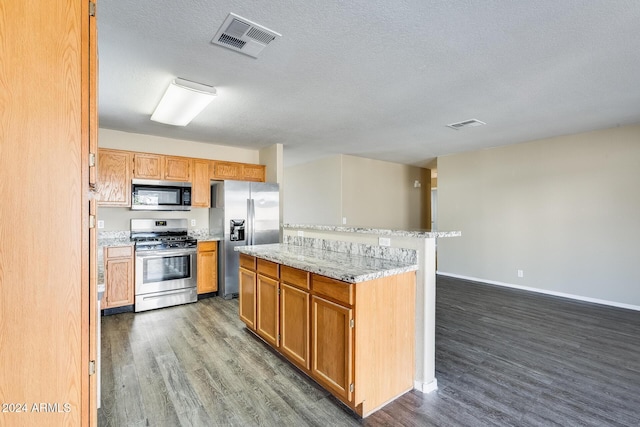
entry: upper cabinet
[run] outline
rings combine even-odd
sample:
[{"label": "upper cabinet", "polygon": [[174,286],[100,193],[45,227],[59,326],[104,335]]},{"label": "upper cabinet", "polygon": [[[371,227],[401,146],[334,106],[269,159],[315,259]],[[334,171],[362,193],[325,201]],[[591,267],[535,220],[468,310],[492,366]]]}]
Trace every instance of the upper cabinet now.
[{"label": "upper cabinet", "polygon": [[194,159],[192,165],[192,207],[202,207],[206,208],[210,207],[210,188],[209,169],[210,161],[206,160]]},{"label": "upper cabinet", "polygon": [[212,161],[210,165],[210,179],[217,180],[223,180],[227,179],[232,180],[239,180],[265,182],[265,166],[263,165],[248,164],[222,161]]},{"label": "upper cabinet", "polygon": [[239,180],[265,182],[265,166],[232,162],[174,156],[107,149],[100,148],[98,156],[98,169],[97,198],[99,206],[114,206],[131,207],[131,178],[188,182],[192,182],[192,208],[210,208],[210,180]]},{"label": "upper cabinet", "polygon": [[99,206],[119,206],[126,207],[131,206],[131,165],[132,153],[125,151],[102,149],[98,149],[98,157],[97,200]]},{"label": "upper cabinet", "polygon": [[133,174],[134,178],[150,179],[155,180],[183,181],[187,182],[190,181],[192,159],[183,157],[169,156],[156,154],[138,153],[134,153],[134,167]]},{"label": "upper cabinet", "polygon": [[134,158],[133,177],[146,179],[163,180],[163,156],[161,155],[141,153],[134,153]]},{"label": "upper cabinet", "polygon": [[171,156],[164,156],[164,168],[163,179],[173,181],[183,181],[187,182],[191,180],[191,169],[192,159],[188,158]]}]

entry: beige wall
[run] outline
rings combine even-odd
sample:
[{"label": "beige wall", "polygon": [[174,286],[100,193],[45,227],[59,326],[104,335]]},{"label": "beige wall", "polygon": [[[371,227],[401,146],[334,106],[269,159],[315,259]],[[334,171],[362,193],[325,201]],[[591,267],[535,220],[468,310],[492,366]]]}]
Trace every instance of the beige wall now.
[{"label": "beige wall", "polygon": [[284,185],[283,192],[284,202],[283,223],[320,224],[340,224],[342,211],[341,206],[342,160],[341,156],[334,156],[309,163],[285,168],[284,173]]},{"label": "beige wall", "polygon": [[422,181],[424,169],[405,165],[344,155],[339,155],[285,169],[285,199],[284,222],[291,223],[340,225],[345,217],[347,225],[384,228],[409,229],[425,228],[422,203],[423,198],[421,188],[414,188],[414,180]]},{"label": "beige wall", "polygon": [[[636,266],[640,257],[640,125],[636,125],[554,138],[480,151],[442,157],[438,159],[438,223],[441,230],[462,230],[462,238],[442,239],[438,244],[438,268],[440,272],[505,284],[533,288],[550,293],[563,294],[640,308],[640,271]],[[523,270],[524,278],[517,277],[518,269]]]},{"label": "beige wall", "polygon": [[160,137],[156,136],[132,133],[100,128],[99,133],[99,147],[153,153],[230,161],[259,164],[259,150],[254,150],[206,143]]}]

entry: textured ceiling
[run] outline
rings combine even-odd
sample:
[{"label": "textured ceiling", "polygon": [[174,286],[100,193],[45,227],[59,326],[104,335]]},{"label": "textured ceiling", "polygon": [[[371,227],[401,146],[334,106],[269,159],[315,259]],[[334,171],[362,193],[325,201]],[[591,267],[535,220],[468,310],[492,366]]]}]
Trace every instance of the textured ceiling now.
[{"label": "textured ceiling", "polygon": [[[100,126],[112,129],[248,148],[260,148],[277,143],[284,143],[286,164],[291,165],[338,153],[417,165],[441,155],[638,122],[640,118],[640,0],[477,0],[455,1],[324,0],[320,1],[179,0],[107,0],[99,2]],[[180,77],[217,87],[218,97],[189,125],[183,128],[154,123],[149,118],[172,78]],[[230,11],[282,34],[255,59],[209,43]],[[448,129],[447,124],[473,118],[486,122],[486,126],[457,130]]]}]

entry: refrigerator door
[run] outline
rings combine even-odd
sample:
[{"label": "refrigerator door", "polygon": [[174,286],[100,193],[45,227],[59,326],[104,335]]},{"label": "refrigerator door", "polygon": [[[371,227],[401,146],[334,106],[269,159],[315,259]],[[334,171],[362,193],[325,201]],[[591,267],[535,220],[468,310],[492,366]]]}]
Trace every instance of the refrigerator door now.
[{"label": "refrigerator door", "polygon": [[278,184],[268,183],[251,183],[251,195],[252,203],[250,221],[249,225],[251,234],[249,244],[256,245],[274,243],[279,243],[279,188]]},{"label": "refrigerator door", "polygon": [[249,236],[247,232],[249,219],[247,207],[250,196],[250,183],[239,181],[224,181],[224,239],[220,253],[220,260],[219,264],[221,281],[219,290],[220,294],[223,298],[228,299],[238,295],[238,283],[239,253],[234,251],[234,247],[247,245]]}]

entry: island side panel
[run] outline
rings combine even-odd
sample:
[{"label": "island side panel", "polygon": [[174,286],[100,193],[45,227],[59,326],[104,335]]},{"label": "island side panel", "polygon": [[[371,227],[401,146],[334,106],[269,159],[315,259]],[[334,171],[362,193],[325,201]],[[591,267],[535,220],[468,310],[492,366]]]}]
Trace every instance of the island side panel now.
[{"label": "island side panel", "polygon": [[414,385],[415,347],[415,312],[416,272],[410,272],[356,284],[355,325],[356,342],[355,357],[355,380],[356,384],[354,404],[362,402],[361,415],[365,417],[390,401],[412,389]]}]

